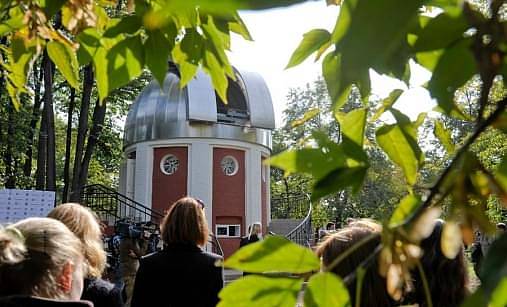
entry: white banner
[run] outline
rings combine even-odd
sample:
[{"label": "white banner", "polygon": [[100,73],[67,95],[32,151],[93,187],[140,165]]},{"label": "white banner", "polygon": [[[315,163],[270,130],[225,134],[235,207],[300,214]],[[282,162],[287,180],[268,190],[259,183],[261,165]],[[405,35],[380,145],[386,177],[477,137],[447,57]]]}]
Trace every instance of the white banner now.
[{"label": "white banner", "polygon": [[27,190],[5,189],[0,191],[0,224],[10,224],[29,217],[45,217],[54,208],[55,202],[55,191],[49,191]]}]

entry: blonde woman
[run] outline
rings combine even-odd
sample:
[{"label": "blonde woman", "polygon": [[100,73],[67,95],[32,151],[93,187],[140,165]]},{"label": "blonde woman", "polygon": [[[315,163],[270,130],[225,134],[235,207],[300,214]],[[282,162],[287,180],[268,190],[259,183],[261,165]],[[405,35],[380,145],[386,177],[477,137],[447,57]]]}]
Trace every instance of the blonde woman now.
[{"label": "blonde woman", "polygon": [[[57,306],[61,304],[67,306],[94,306],[86,301],[79,301],[83,287],[83,277],[86,271],[81,242],[65,225],[58,221],[47,218],[29,218],[4,228],[0,228],[0,306]],[[67,301],[75,301],[73,304]]]},{"label": "blonde woman", "polygon": [[262,224],[259,222],[255,222],[257,223],[254,223],[248,227],[248,235],[242,237],[240,243],[240,247],[242,247],[248,245],[248,244],[256,242],[262,239]]},{"label": "blonde woman", "polygon": [[80,240],[84,247],[84,257],[86,261],[88,269],[88,273],[84,280],[84,290],[81,298],[93,302],[95,307],[120,307],[124,306],[121,294],[121,290],[117,288],[112,284],[100,278],[106,266],[106,254],[103,248],[101,228],[96,216],[90,209],[75,203],[67,203],[58,206],[49,213],[48,217],[58,220],[65,224]]}]

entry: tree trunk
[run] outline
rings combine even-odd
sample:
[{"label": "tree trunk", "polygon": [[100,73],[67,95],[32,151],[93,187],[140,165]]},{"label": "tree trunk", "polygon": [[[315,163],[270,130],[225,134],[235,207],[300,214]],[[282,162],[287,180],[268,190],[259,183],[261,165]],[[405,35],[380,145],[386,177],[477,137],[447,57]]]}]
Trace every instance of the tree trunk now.
[{"label": "tree trunk", "polygon": [[56,150],[55,131],[54,114],[52,89],[54,66],[46,52],[45,51],[44,56],[45,61],[43,66],[44,70],[44,112],[46,115],[47,141],[46,180],[46,190],[51,191],[56,191]]},{"label": "tree trunk", "polygon": [[47,149],[47,116],[46,112],[42,112],[42,116],[40,126],[38,139],[37,154],[37,158],[36,181],[36,190],[45,190],[46,167]]},{"label": "tree trunk", "polygon": [[75,89],[71,88],[67,117],[66,143],[65,153],[64,176],[64,187],[62,195],[62,201],[67,203],[69,195],[68,194],[70,182],[70,167],[72,136],[72,118],[75,106]]},{"label": "tree trunk", "polygon": [[99,137],[102,130],[106,112],[106,101],[101,102],[97,99],[93,114],[92,121],[92,127],[87,143],[86,151],[85,152],[81,166],[81,169],[79,181],[79,192],[86,185],[87,181],[89,165],[91,160],[94,149]]},{"label": "tree trunk", "polygon": [[84,68],[83,91],[79,116],[78,130],[77,134],[75,154],[73,168],[73,172],[71,188],[70,199],[72,201],[79,201],[80,197],[81,189],[79,182],[81,170],[82,159],[85,141],[88,128],[88,115],[93,84],[93,70],[91,65],[89,65]]},{"label": "tree trunk", "polygon": [[33,149],[35,132],[37,127],[37,123],[40,117],[40,109],[42,102],[40,95],[40,92],[43,74],[42,63],[39,69],[34,69],[34,103],[30,125],[27,135],[28,142],[27,147],[25,152],[26,158],[25,162],[23,166],[23,172],[26,177],[30,177],[32,169]]},{"label": "tree trunk", "polygon": [[6,134],[7,142],[7,147],[4,153],[5,175],[6,179],[5,184],[5,188],[10,189],[14,189],[16,186],[16,179],[14,161],[13,157],[14,133],[15,133],[14,128],[14,113],[13,115],[14,110],[11,102],[8,102],[7,105],[8,118],[7,127],[7,136]]}]

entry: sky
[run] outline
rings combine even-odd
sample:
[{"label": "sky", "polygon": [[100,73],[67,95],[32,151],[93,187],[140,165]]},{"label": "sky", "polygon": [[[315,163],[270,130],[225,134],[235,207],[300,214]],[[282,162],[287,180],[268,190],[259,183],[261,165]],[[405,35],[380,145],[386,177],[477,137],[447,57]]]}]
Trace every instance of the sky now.
[{"label": "sky", "polygon": [[[285,70],[289,58],[300,42],[304,33],[316,28],[326,29],[331,32],[334,26],[339,10],[336,6],[326,6],[325,1],[312,1],[285,8],[256,12],[241,12],[240,14],[247,26],[254,40],[253,42],[245,40],[239,36],[233,35],[231,51],[229,57],[232,64],[239,68],[260,73],[265,80],[270,90],[274,105],[277,128],[283,124],[282,112],[286,107],[286,96],[290,88],[301,87],[316,80],[321,74],[321,62],[314,62],[314,58],[310,57],[303,63],[296,67]],[[412,64],[412,73],[409,89],[401,82],[394,79],[379,75],[371,70],[372,88],[372,93],[380,98],[386,97],[394,88],[400,88],[406,91],[395,105],[413,119],[421,112],[428,112],[435,104],[431,99],[427,91],[420,86],[430,79],[430,73],[416,64]]]}]

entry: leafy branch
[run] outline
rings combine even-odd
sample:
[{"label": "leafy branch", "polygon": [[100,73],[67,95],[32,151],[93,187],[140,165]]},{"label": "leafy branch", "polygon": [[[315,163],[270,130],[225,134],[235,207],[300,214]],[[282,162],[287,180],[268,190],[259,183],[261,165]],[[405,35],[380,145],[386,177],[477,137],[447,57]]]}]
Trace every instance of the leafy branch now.
[{"label": "leafy branch", "polygon": [[450,164],[446,167],[434,185],[430,189],[430,193],[424,201],[413,213],[406,221],[404,224],[406,225],[412,222],[420,216],[424,210],[432,205],[434,199],[440,194],[442,185],[443,185],[447,177],[457,165],[457,164],[464,155],[481,134],[497,120],[502,114],[504,112],[507,105],[507,97],[497,103],[497,107],[494,112],[489,115],[485,120],[480,122],[473,133],[459,149],[456,153]]}]

